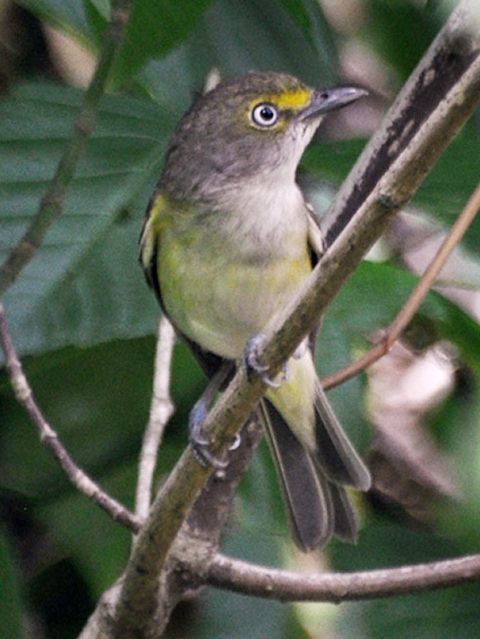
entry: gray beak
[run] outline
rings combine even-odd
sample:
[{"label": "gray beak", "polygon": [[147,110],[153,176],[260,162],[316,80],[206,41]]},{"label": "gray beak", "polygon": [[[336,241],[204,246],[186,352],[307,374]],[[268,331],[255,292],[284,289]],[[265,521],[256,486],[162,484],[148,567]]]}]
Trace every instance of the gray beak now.
[{"label": "gray beak", "polygon": [[339,88],[320,90],[314,90],[313,97],[311,104],[302,111],[300,115],[301,120],[309,119],[323,114],[329,111],[345,107],[362,97],[368,95],[367,91],[363,89],[351,87],[343,87]]}]

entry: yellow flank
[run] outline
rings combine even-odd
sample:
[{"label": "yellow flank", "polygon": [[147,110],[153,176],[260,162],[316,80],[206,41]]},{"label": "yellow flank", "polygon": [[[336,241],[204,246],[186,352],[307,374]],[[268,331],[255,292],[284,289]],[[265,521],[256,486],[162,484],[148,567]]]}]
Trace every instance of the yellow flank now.
[{"label": "yellow flank", "polygon": [[172,220],[172,212],[167,200],[163,195],[159,193],[155,196],[145,221],[140,242],[141,248],[141,260],[144,268],[148,269],[154,253],[158,235]]},{"label": "yellow flank", "polygon": [[162,194],[157,194],[152,204],[149,214],[149,219],[150,223],[155,231],[158,232],[161,228],[165,226],[166,222],[170,219],[171,215],[171,210],[166,199]]},{"label": "yellow flank", "polygon": [[311,103],[312,91],[307,89],[294,89],[296,90],[286,91],[275,94],[265,94],[257,97],[251,104],[249,108],[251,109],[255,105],[262,102],[265,102],[273,104],[281,110],[300,110],[306,107]]}]

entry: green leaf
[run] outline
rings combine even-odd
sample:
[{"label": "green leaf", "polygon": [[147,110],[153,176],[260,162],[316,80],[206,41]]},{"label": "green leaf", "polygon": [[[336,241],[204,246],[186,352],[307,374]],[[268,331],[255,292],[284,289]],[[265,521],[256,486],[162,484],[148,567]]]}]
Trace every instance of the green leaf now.
[{"label": "green leaf", "polygon": [[20,4],[30,11],[40,19],[66,31],[71,35],[79,39],[83,44],[87,46],[91,44],[91,33],[84,9],[83,3],[78,0],[18,0]]},{"label": "green leaf", "polygon": [[[99,111],[97,127],[88,145],[65,203],[65,212],[50,230],[42,247],[4,298],[15,343],[22,354],[51,350],[70,344],[90,344],[114,337],[131,337],[153,332],[158,308],[146,286],[137,261],[137,243],[145,207],[159,173],[165,144],[173,124],[172,115],[148,102],[118,96],[105,99]],[[0,139],[3,150],[0,160],[0,186],[2,193],[0,213],[0,261],[4,259],[13,245],[21,236],[35,212],[71,132],[73,119],[78,110],[80,92],[42,84],[24,86],[0,105]]]},{"label": "green leaf", "polygon": [[[212,0],[188,0],[180,6],[172,0],[163,0],[153,3],[149,0],[136,0],[133,4],[125,40],[115,64],[111,84],[118,88],[139,72],[147,62],[147,69],[141,74],[143,85],[148,94],[169,94],[171,103],[178,104],[180,91],[182,109],[187,107],[193,91],[201,89],[207,74],[213,66],[218,67],[223,74],[238,74],[256,69],[288,71],[315,85],[324,86],[333,82],[338,63],[333,36],[318,4],[312,0],[265,0],[261,3],[249,0],[240,3],[235,0],[218,0],[210,7]],[[84,0],[84,7],[74,0],[63,3],[58,0],[22,0],[25,5],[40,18],[64,29],[90,47],[100,43],[110,7],[108,0]],[[166,54],[173,59],[163,60]]]},{"label": "green leaf", "polygon": [[[439,522],[446,534],[460,541],[466,552],[476,553],[480,540],[478,522],[480,515],[480,432],[479,428],[480,418],[480,362],[477,349],[476,354],[472,356],[476,364],[476,370],[463,370],[455,391],[442,408],[430,421],[430,427],[443,447],[456,462],[453,470],[457,488],[461,498],[446,504],[439,512]],[[476,338],[478,343],[478,325]]]},{"label": "green leaf", "polygon": [[443,297],[438,296],[441,308],[441,328],[443,337],[448,339],[458,347],[461,360],[467,364],[477,376],[480,376],[480,326],[478,322],[465,312],[453,303]]},{"label": "green leaf", "polygon": [[[338,345],[347,344],[347,350],[357,349],[366,345],[369,337],[379,329],[387,326],[401,309],[418,280],[413,274],[387,264],[364,261],[337,296],[326,314],[319,338],[319,350],[330,355],[324,359],[330,368],[345,364],[340,361],[343,356],[342,348],[338,353]],[[438,327],[438,337],[448,338],[460,348],[461,355],[470,365],[474,362],[480,356],[480,326],[454,304],[435,292],[430,292],[420,308],[420,313],[430,319]]]},{"label": "green leaf", "polygon": [[[480,130],[472,120],[450,146],[440,159],[419,190],[414,202],[420,206],[432,212],[437,218],[448,226],[452,225],[460,213],[478,183],[478,159],[480,155]],[[464,237],[465,246],[472,250],[474,255],[478,255],[478,248],[480,240],[480,217],[478,214]]]},{"label": "green leaf", "polygon": [[426,592],[380,600],[368,601],[358,604],[350,603],[342,606],[342,613],[336,629],[342,639],[383,639],[387,636],[391,639],[433,639],[453,639],[469,639],[478,635],[480,631],[480,621],[478,613],[478,599],[480,591],[476,584],[432,592]]},{"label": "green leaf", "polygon": [[[115,522],[99,508],[78,492],[73,491],[68,494],[38,505],[34,511],[38,521],[48,528],[51,540],[76,566],[88,585],[91,594],[96,600],[117,579],[128,558],[131,542],[131,532]],[[102,477],[105,489],[130,505],[138,469],[136,460],[132,459],[129,463],[122,464]]]},{"label": "green leaf", "polygon": [[[368,262],[363,262],[335,299],[325,314],[317,344],[317,367],[320,377],[324,376],[342,368],[358,357],[359,353],[367,349],[370,345],[367,340],[377,330],[386,326],[400,309],[403,301],[407,298],[416,281],[412,275],[388,265]],[[328,393],[337,414],[345,429],[358,447],[364,448],[370,437],[370,430],[365,419],[362,375],[357,377]]]},{"label": "green leaf", "polygon": [[[240,526],[240,533],[245,540],[247,536],[257,539],[259,543],[268,543],[278,548],[290,538],[283,502],[278,479],[271,453],[266,440],[262,440],[252,459],[247,472],[241,481],[235,503],[235,510]],[[249,550],[245,548],[247,555],[249,557]]]},{"label": "green leaf", "polygon": [[136,0],[132,6],[124,42],[114,64],[111,77],[113,86],[117,87],[121,86],[143,66],[148,59],[161,57],[186,37],[208,5],[211,4],[211,0],[184,0],[181,4],[174,0],[158,0],[154,3],[150,0]]},{"label": "green leaf", "polygon": [[368,29],[365,35],[369,45],[374,47],[383,59],[397,71],[402,81],[406,80],[419,61],[437,33],[441,25],[441,21],[437,15],[427,10],[420,4],[407,0],[368,0],[366,4],[369,17]]},{"label": "green leaf", "polygon": [[[102,481],[102,475],[121,467],[125,460],[137,459],[142,434],[148,418],[153,373],[154,343],[153,337],[134,340],[110,342],[88,349],[70,349],[36,358],[30,363],[27,359],[25,366],[39,406],[79,465]],[[2,409],[2,444],[0,448],[0,487],[29,497],[40,502],[57,498],[74,491],[58,464],[40,442],[37,432],[15,400],[9,387],[4,386],[0,393]],[[186,424],[189,410],[202,391],[204,380],[185,346],[179,345],[175,353],[173,369],[173,398],[178,407],[162,451],[161,473],[170,467],[175,456],[187,442]]]},{"label": "green leaf", "polygon": [[[180,111],[188,107],[194,91],[201,91],[208,73],[214,68],[218,68],[222,76],[237,75],[255,70],[271,70],[292,73],[314,86],[324,86],[334,81],[337,59],[329,44],[332,37],[329,31],[315,36],[316,48],[307,40],[297,22],[284,8],[280,0],[245,0],[241,2],[234,0],[218,0],[200,18],[190,37],[180,46],[163,59],[149,62],[141,75],[146,90],[162,104],[175,104]],[[323,20],[318,8],[311,19],[314,33],[321,31],[315,25]]]},{"label": "green leaf", "polygon": [[85,13],[87,18],[91,33],[91,39],[96,44],[96,48],[100,49],[108,22],[111,16],[111,8],[110,3],[106,0],[107,6],[103,6],[104,2],[101,0],[96,1],[90,0],[83,0],[85,9]]},{"label": "green leaf", "polygon": [[8,630],[8,636],[21,638],[25,637],[23,618],[25,602],[23,600],[19,576],[19,569],[16,563],[15,553],[5,529],[2,525],[0,528],[0,581],[1,587],[0,610],[0,627]]},{"label": "green leaf", "polygon": [[302,167],[318,176],[331,179],[336,183],[344,179],[367,142],[358,138],[357,140],[341,141],[335,142],[323,140],[319,142],[313,142],[306,150],[302,159]]},{"label": "green leaf", "polygon": [[[328,66],[333,70],[338,71],[337,67],[338,57],[332,32],[326,20],[322,10],[320,4],[314,0],[281,0],[281,3],[290,14],[296,23],[300,28],[306,39],[316,50],[320,60],[328,61]],[[330,81],[334,78],[327,78]]]},{"label": "green leaf", "polygon": [[[480,629],[480,617],[476,603],[480,594],[480,585],[474,584],[465,586],[380,600],[344,604],[338,620],[337,629],[342,639],[379,639],[387,636],[393,639],[406,639],[412,637],[421,639],[461,637],[466,639],[477,635]],[[465,554],[462,546],[441,536],[428,532],[412,531],[405,527],[377,518],[370,521],[361,532],[359,543],[355,547],[339,543],[332,544],[330,556],[336,570],[351,571],[399,566],[451,558]]]},{"label": "green leaf", "polygon": [[98,13],[106,22],[110,20],[111,14],[111,5],[110,0],[87,0],[87,2],[93,6],[97,11]]},{"label": "green leaf", "polygon": [[[304,636],[293,614],[293,607],[276,602],[252,597],[240,597],[226,591],[210,589],[200,603],[199,613],[195,626],[195,637],[202,639],[241,639],[245,638],[246,622],[248,618],[248,639],[285,639]],[[267,538],[263,539],[241,531],[226,544],[225,552],[234,556],[240,556],[260,565],[278,565],[278,547]]]}]

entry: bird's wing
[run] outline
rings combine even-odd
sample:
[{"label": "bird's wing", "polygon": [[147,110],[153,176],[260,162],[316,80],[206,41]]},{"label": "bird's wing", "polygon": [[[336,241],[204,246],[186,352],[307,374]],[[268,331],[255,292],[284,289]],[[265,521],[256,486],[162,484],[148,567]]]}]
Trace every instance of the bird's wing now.
[{"label": "bird's wing", "polygon": [[312,267],[314,267],[325,251],[325,245],[323,235],[321,229],[319,220],[312,205],[305,201],[305,206],[307,211],[308,223],[308,241],[310,252],[312,259]]},{"label": "bird's wing", "polygon": [[281,486],[291,531],[296,544],[305,551],[324,546],[333,535],[335,521],[327,481],[317,470],[311,457],[295,436],[281,415],[268,400],[264,399],[260,402],[257,412],[267,436]]},{"label": "bird's wing", "polygon": [[297,439],[281,415],[267,399],[263,399],[256,412],[265,430],[280,481],[288,518],[293,537],[298,547],[306,551],[324,547],[333,535],[347,542],[356,543],[358,525],[355,514],[344,487],[330,480],[308,452]]},{"label": "bird's wing", "polygon": [[[171,320],[164,306],[158,273],[158,258],[161,247],[161,230],[163,226],[168,224],[174,212],[159,189],[156,189],[149,202],[139,240],[140,248],[139,260],[142,266],[148,284],[153,290],[164,314]],[[172,322],[178,336],[188,345],[207,377],[211,378],[222,364],[224,360],[220,357],[203,349],[197,344],[184,335]],[[224,387],[232,377],[229,376]],[[232,361],[232,375],[234,366]]]},{"label": "bird's wing", "polygon": [[[313,206],[309,203],[305,201],[305,206],[307,211],[308,227],[308,235],[307,237],[311,261],[312,269],[314,268],[325,251],[325,245],[318,217],[315,212]],[[318,333],[321,327],[322,319],[320,318],[308,336],[309,346],[313,353],[315,353],[316,342]]]},{"label": "bird's wing", "polygon": [[168,210],[165,199],[160,191],[156,188],[148,204],[139,240],[140,251],[139,252],[139,260],[143,269],[147,283],[155,293],[162,309],[165,312],[160,289],[157,266],[159,245],[159,230],[161,227],[162,218],[165,218],[171,214]]}]

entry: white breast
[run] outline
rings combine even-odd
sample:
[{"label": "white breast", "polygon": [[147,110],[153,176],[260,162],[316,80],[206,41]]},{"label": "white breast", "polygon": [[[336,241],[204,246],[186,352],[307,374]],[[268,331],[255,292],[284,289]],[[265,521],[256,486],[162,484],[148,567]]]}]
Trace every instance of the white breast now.
[{"label": "white breast", "polygon": [[237,189],[226,195],[223,205],[228,212],[222,222],[223,230],[230,238],[235,237],[236,243],[247,252],[257,252],[266,256],[292,256],[303,252],[307,238],[308,218],[302,193],[291,177],[287,180],[281,180],[278,172],[270,176],[249,181],[248,187]]}]

